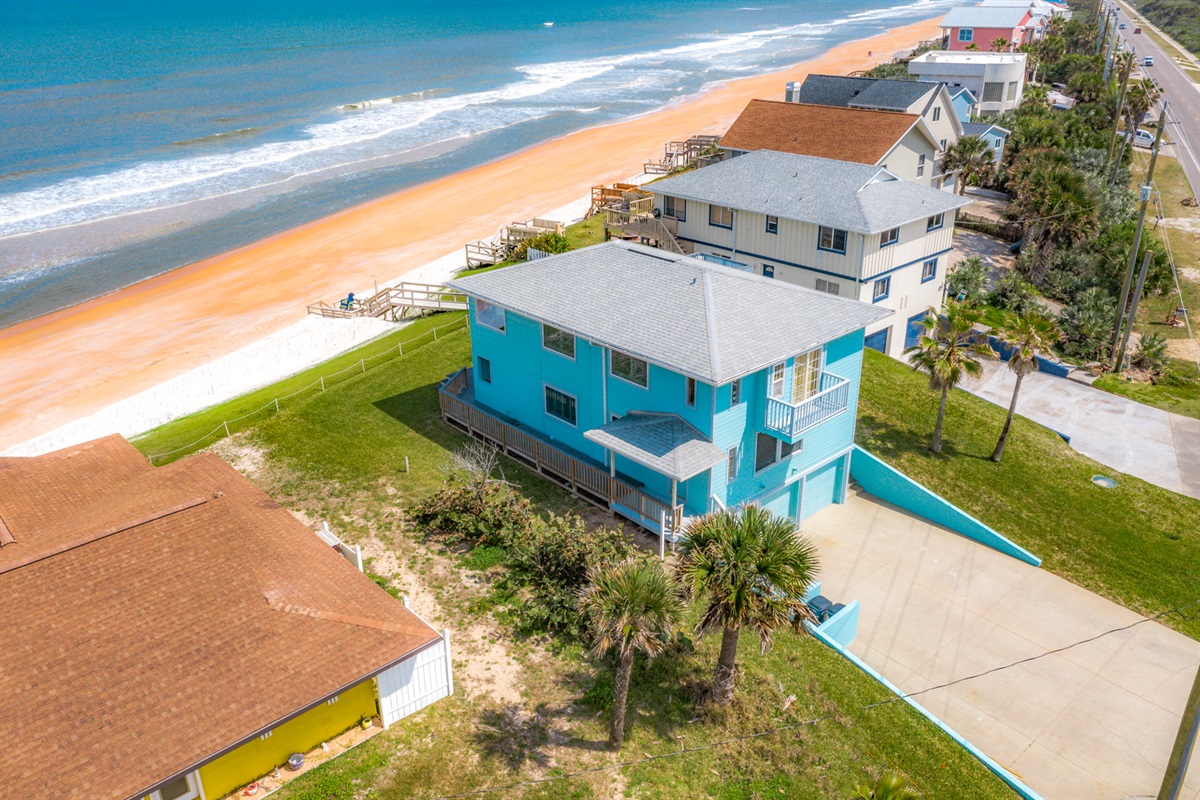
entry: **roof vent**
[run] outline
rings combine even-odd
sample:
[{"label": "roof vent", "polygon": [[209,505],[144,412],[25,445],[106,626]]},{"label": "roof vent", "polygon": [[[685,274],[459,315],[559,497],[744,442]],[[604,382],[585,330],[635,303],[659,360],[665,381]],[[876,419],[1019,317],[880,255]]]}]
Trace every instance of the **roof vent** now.
[{"label": "roof vent", "polygon": [[11,544],[14,544],[16,541],[1,517],[0,519],[0,547]]}]

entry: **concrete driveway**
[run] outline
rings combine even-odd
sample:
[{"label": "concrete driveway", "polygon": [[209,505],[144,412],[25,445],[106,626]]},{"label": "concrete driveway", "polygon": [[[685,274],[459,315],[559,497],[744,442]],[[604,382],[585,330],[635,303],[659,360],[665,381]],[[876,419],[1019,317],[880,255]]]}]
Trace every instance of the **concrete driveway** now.
[{"label": "concrete driveway", "polygon": [[[1138,621],[1140,616],[1047,572],[1014,560],[862,493],[806,519],[805,532],[820,549],[823,594],[836,602],[861,601],[858,639],[849,649],[908,694],[999,667]],[[1158,624],[1150,621],[1064,652],[917,696],[917,701],[1049,800],[1115,800],[1156,794],[1200,657],[1200,643]],[[1183,798],[1200,799],[1200,766],[1196,754]]]},{"label": "concrete driveway", "polygon": [[[1115,470],[1132,475],[1172,491],[1200,498],[1200,420],[1173,414],[1070,380],[1034,372],[1023,381],[1017,413],[1069,437],[1071,446],[1079,452]],[[984,375],[980,381],[965,380],[960,387],[1003,407],[1008,408],[1015,379],[1013,373],[1001,361],[984,362]]]}]

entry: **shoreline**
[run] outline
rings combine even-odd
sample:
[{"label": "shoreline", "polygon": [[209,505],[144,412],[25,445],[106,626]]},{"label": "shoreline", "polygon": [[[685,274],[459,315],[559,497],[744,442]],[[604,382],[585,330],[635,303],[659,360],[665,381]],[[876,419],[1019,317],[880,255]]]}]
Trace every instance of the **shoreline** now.
[{"label": "shoreline", "polygon": [[306,304],[339,296],[378,281],[381,285],[440,260],[472,239],[490,237],[499,226],[572,204],[593,185],[625,180],[661,151],[663,142],[699,133],[722,132],[752,97],[782,96],[784,82],[817,71],[843,74],[891,59],[891,54],[937,35],[937,17],[838,45],[814,58],[791,67],[722,83],[697,96],[632,118],[597,125],[519,150],[487,163],[358,205],[222,254],[156,275],[121,290],[0,330],[0,363],[4,364],[5,401],[0,411],[0,451],[31,440],[261,341],[306,318]]}]

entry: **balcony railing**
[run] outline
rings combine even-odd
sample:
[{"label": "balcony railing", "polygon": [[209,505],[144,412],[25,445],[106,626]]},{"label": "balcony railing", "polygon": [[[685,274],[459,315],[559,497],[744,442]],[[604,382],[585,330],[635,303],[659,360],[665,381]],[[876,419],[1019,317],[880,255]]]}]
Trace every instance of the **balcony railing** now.
[{"label": "balcony railing", "polygon": [[817,394],[797,403],[791,403],[771,397],[766,398],[765,427],[792,439],[848,408],[850,380],[830,373],[822,373]]}]

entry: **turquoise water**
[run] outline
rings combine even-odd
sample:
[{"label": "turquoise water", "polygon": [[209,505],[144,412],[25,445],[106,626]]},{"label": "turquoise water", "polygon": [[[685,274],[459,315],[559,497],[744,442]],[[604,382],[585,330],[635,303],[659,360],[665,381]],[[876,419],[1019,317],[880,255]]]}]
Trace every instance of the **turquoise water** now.
[{"label": "turquoise water", "polygon": [[642,0],[584,4],[541,0],[519,4],[465,0],[459,2],[250,0],[181,4],[126,0],[0,0],[0,327],[63,307],[387,193],[489,160],[573,130],[639,114],[697,93],[714,82],[796,63],[835,44],[936,14],[957,0],[755,3],[751,0]]}]

